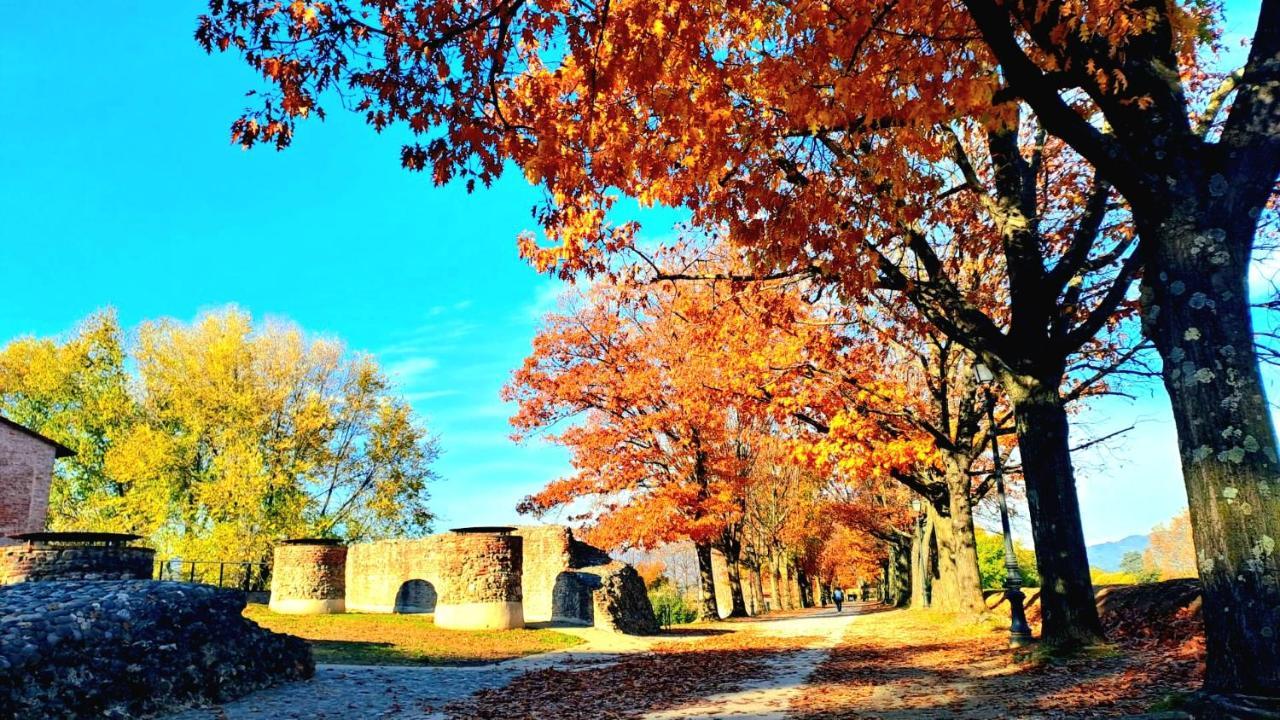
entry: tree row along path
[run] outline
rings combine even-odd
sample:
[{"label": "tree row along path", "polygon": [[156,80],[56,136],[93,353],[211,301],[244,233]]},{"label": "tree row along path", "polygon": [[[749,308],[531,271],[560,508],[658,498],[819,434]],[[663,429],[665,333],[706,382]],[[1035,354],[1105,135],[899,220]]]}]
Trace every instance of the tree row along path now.
[{"label": "tree row along path", "polygon": [[339,718],[433,720],[670,720],[708,718],[742,720],[905,720],[1120,717],[1144,712],[1170,694],[1191,691],[1200,679],[1198,636],[1181,645],[1150,641],[1127,641],[1086,656],[1049,664],[1032,662],[1009,651],[999,622],[976,626],[955,623],[936,612],[896,611],[865,603],[839,614],[830,608],[681,628],[654,638],[633,638],[583,628],[584,646],[484,667],[380,667],[320,666],[314,679],[265,691],[222,706],[187,710],[168,720],[334,720]]}]

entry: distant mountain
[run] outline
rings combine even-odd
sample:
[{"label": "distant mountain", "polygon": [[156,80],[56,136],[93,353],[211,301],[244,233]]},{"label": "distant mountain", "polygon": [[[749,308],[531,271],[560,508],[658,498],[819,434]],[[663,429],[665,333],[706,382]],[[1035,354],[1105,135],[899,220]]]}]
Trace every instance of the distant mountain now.
[{"label": "distant mountain", "polygon": [[1087,546],[1087,553],[1091,566],[1108,571],[1118,571],[1123,557],[1126,553],[1135,551],[1142,552],[1146,550],[1149,544],[1149,539],[1147,535],[1132,535],[1116,541]]}]

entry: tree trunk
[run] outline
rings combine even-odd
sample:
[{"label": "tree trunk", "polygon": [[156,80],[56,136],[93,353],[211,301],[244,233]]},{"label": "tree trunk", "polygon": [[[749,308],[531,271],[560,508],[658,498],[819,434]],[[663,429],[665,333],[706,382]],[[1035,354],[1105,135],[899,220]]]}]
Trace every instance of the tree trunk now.
[{"label": "tree trunk", "polygon": [[1260,375],[1249,306],[1247,273],[1255,219],[1240,207],[1233,216],[1198,218],[1187,212],[1144,233],[1144,240],[1154,237],[1142,286],[1144,332],[1153,339],[1163,360],[1163,380],[1171,400],[1202,583],[1207,652],[1206,691],[1280,697],[1280,468],[1277,463],[1277,441]]},{"label": "tree trunk", "polygon": [[787,611],[794,609],[793,580],[791,574],[790,560],[780,553],[779,564],[781,569],[780,580],[781,584],[780,589],[780,608]]},{"label": "tree trunk", "polygon": [[776,552],[770,560],[770,570],[769,574],[770,586],[770,611],[776,611],[782,609],[781,589],[782,587],[778,556]]},{"label": "tree trunk", "polygon": [[712,546],[709,542],[695,543],[696,554],[698,562],[700,583],[700,595],[699,620],[710,621],[720,620],[715,591],[714,576],[712,562]]},{"label": "tree trunk", "polygon": [[952,521],[950,516],[941,512],[931,504],[926,505],[933,534],[930,550],[931,581],[930,607],[949,612],[956,612],[959,608],[959,598],[955,558],[950,549],[954,543]]},{"label": "tree trunk", "polygon": [[956,611],[968,619],[976,620],[987,613],[983,595],[977,555],[975,527],[973,520],[970,482],[966,464],[947,463],[946,480],[948,488],[948,505],[950,513],[951,534],[946,551],[953,558],[954,580],[956,599]]},{"label": "tree trunk", "polygon": [[886,602],[895,607],[906,607],[910,602],[912,595],[912,561],[914,544],[903,541],[889,543],[890,554],[886,579]]},{"label": "tree trunk", "polygon": [[729,617],[748,617],[741,579],[741,541],[737,533],[730,529],[725,531],[723,535],[720,548],[725,560],[726,570],[731,597],[731,606]]},{"label": "tree trunk", "polygon": [[921,523],[917,523],[911,545],[911,562],[910,581],[911,607],[917,609],[930,607],[931,581],[932,570],[930,566],[929,549],[933,529],[928,517]]},{"label": "tree trunk", "polygon": [[751,568],[752,598],[752,606],[751,611],[752,615],[758,615],[764,612],[764,603],[763,605],[764,591],[763,581],[760,564],[758,562]]},{"label": "tree trunk", "polygon": [[1006,390],[1013,402],[1019,446],[1038,568],[1041,579],[1042,640],[1046,645],[1068,648],[1099,642],[1104,639],[1091,580],[1070,452],[1067,418],[1059,392],[1060,376],[1044,381],[1023,377],[1005,381]]}]

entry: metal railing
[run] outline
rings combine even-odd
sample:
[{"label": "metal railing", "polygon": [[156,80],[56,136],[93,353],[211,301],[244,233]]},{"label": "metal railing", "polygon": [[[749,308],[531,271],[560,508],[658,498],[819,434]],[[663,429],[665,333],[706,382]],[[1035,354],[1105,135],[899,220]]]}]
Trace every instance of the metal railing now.
[{"label": "metal railing", "polygon": [[271,568],[269,563],[213,561],[196,561],[172,559],[158,563],[155,575],[156,579],[189,582],[239,589],[246,592],[264,592],[270,590]]}]

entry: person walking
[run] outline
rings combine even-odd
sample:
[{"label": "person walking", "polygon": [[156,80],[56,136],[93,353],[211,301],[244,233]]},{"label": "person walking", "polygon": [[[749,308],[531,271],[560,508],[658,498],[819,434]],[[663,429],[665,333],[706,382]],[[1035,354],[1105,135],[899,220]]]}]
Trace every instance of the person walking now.
[{"label": "person walking", "polygon": [[832,599],[836,607],[838,613],[842,612],[842,607],[845,596],[841,588],[836,588],[832,594]]}]

